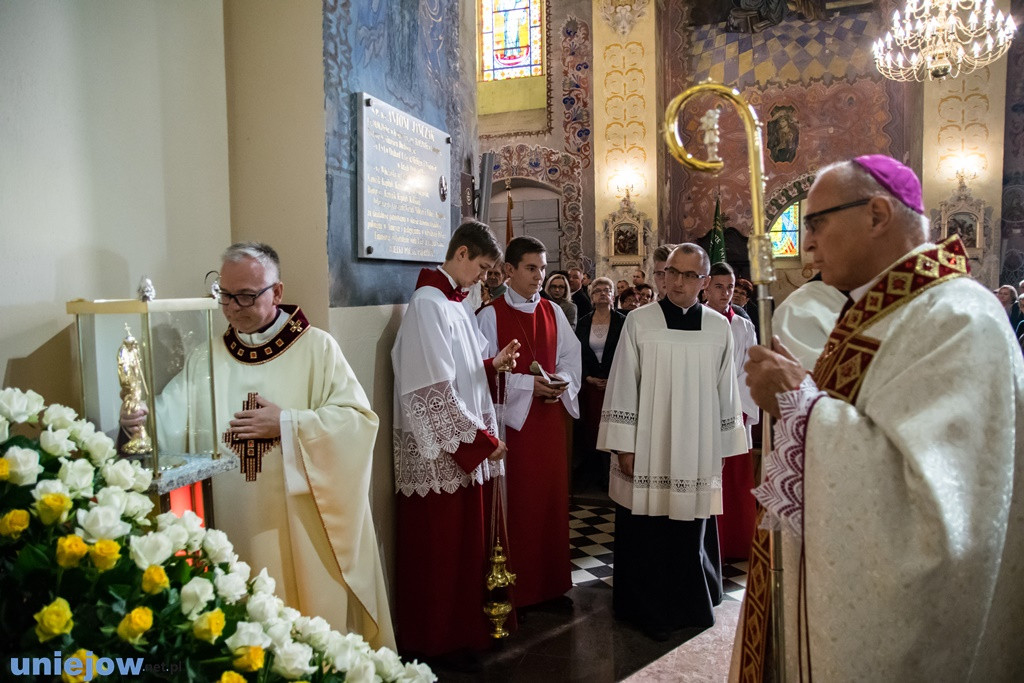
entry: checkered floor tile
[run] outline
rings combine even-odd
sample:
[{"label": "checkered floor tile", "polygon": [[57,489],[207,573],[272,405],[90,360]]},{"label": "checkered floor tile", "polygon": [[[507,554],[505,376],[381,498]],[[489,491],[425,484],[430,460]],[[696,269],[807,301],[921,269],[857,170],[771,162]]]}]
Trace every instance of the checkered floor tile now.
[{"label": "checkered floor tile", "polygon": [[[569,515],[570,557],[573,586],[611,587],[613,582],[614,528],[614,508],[582,505],[571,505]],[[729,563],[723,564],[723,589],[726,600],[742,601],[745,592],[748,562]]]}]

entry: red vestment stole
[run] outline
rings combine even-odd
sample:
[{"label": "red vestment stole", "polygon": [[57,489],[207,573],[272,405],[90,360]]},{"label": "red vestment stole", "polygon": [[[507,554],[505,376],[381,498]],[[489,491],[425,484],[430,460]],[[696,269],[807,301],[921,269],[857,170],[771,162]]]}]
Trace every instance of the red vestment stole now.
[{"label": "red vestment stole", "polygon": [[[864,335],[863,331],[932,287],[952,279],[969,275],[970,271],[965,247],[957,234],[935,247],[909,256],[884,273],[865,295],[843,315],[834,328],[815,366],[812,377],[819,388],[833,398],[855,404],[869,365],[881,348],[880,340]],[[758,524],[750,557],[748,581],[743,606],[742,647],[738,679],[745,683],[761,683],[769,669],[766,659],[767,646],[771,635],[771,601],[770,532],[761,528],[760,523],[765,511],[759,505]],[[798,636],[802,645],[809,645],[808,626],[804,618]],[[801,565],[799,585],[806,579]],[[798,611],[804,610],[805,604],[798,604]]]},{"label": "red vestment stole", "polygon": [[[506,464],[508,507],[509,567],[518,575],[513,598],[518,608],[559,597],[571,588],[568,529],[568,465],[566,412],[561,401],[550,403],[534,397],[525,424],[520,430],[508,429],[505,434],[508,453]],[[557,355],[557,319],[551,302],[541,298],[532,314],[515,310],[501,296],[492,303],[496,318],[497,348],[501,349],[514,339],[521,341],[515,373],[529,375],[532,362],[536,360],[549,375],[556,373]]]}]

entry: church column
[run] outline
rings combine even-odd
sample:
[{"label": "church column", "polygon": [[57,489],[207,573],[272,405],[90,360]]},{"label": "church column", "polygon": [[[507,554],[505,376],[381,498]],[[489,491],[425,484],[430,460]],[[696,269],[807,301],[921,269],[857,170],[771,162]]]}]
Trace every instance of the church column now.
[{"label": "church column", "polygon": [[[1000,239],[1007,60],[1005,56],[993,63],[970,74],[940,81],[925,81],[924,89],[922,186],[926,211],[935,212],[941,202],[950,199],[957,186],[957,171],[963,171],[972,196],[985,202],[986,212],[991,211],[981,238],[982,246],[976,257],[971,259],[972,274],[985,285],[995,287],[998,283],[1001,246]],[[941,227],[933,217],[932,238],[941,238]],[[1009,0],[997,0],[996,6],[1005,13],[1009,11]]]},{"label": "church column", "polygon": [[[607,272],[608,239],[604,232],[604,219],[617,210],[628,187],[636,209],[650,216],[658,215],[657,146],[660,142],[657,103],[655,3],[644,0],[610,3],[593,0],[594,30],[594,147],[596,255],[598,275]],[[656,239],[657,229],[655,225],[652,240]],[[613,11],[608,7],[613,4],[617,6]]]}]

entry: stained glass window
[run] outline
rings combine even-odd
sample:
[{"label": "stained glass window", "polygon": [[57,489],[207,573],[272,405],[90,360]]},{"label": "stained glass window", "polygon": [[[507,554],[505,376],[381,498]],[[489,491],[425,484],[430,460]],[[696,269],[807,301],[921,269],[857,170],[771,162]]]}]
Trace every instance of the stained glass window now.
[{"label": "stained glass window", "polygon": [[772,246],[772,256],[777,258],[782,257],[798,257],[800,253],[800,202],[794,202],[780,215],[776,218],[771,227],[769,233]]},{"label": "stained glass window", "polygon": [[486,81],[543,75],[543,0],[481,0],[481,57],[482,79]]}]

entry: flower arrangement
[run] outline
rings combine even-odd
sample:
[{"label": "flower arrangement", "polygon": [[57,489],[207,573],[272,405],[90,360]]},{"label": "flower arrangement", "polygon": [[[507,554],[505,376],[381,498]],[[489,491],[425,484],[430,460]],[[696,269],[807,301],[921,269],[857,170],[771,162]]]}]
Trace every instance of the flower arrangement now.
[{"label": "flower arrangement", "polygon": [[274,595],[275,582],[264,569],[254,576],[249,565],[239,560],[223,531],[204,528],[195,513],[152,515],[154,504],[146,494],[153,475],[137,463],[118,459],[114,442],[67,406],[47,405],[38,393],[6,387],[0,391],[0,603],[0,641],[12,650],[9,661],[0,661],[1,678],[13,673],[31,681],[43,664],[47,665],[37,680],[52,680],[57,674],[66,683],[93,680],[181,680],[229,683],[307,680],[311,682],[436,681],[426,664],[403,663],[395,652],[384,647],[375,651],[358,635],[335,632],[323,618],[303,616]]}]

